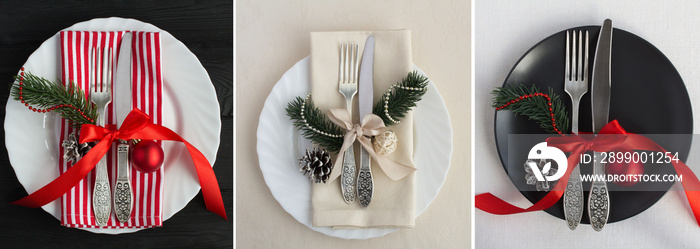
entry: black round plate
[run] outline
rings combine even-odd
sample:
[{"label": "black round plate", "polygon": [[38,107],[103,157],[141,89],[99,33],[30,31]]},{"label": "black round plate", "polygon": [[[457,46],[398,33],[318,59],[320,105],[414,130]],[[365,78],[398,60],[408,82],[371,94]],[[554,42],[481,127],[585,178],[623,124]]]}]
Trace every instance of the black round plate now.
[{"label": "black round plate", "polygon": [[[669,60],[654,46],[640,37],[620,29],[614,29],[612,39],[611,70],[611,95],[609,121],[616,119],[627,131],[640,134],[692,134],[693,122],[691,104],[686,88],[679,74]],[[564,65],[566,31],[561,31],[541,41],[524,54],[511,71],[505,81],[504,85],[516,84],[535,85],[544,93],[550,87],[560,97],[571,113],[571,100],[564,90]],[[529,150],[536,142],[511,145],[511,158],[519,158],[513,162],[508,163],[508,134],[543,134],[539,125],[520,115],[515,115],[510,111],[497,111],[495,115],[495,138],[500,159],[512,182],[517,186],[523,186],[525,181],[524,163]],[[614,184],[609,183],[611,204],[608,222],[620,221],[643,212],[661,198],[673,183],[663,183],[661,187],[655,186],[656,191],[614,191]],[[590,92],[591,82],[589,82],[589,89],[580,102],[579,131],[592,131]],[[686,161],[690,146],[690,136],[688,138],[669,142],[656,142],[669,151],[678,152],[681,160]],[[569,30],[589,30],[589,79],[592,72],[595,52],[600,26],[584,26]],[[564,220],[562,199],[558,203],[544,211]],[[547,192],[521,191],[522,195],[534,203],[543,198]],[[674,174],[673,167],[645,167],[645,173]],[[587,211],[584,211],[581,223],[589,224]],[[581,167],[581,174],[590,174],[590,168]],[[590,189],[590,183],[584,183],[584,190]],[[584,191],[584,197],[587,203],[588,191]]]}]

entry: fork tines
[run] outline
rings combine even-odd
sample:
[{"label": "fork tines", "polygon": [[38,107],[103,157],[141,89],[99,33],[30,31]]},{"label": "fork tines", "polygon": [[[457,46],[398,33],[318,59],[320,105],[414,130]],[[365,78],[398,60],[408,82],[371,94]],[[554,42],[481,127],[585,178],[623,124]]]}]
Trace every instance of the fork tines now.
[{"label": "fork tines", "polygon": [[357,82],[358,73],[359,69],[358,50],[358,44],[354,43],[352,44],[344,43],[340,45],[340,57],[339,78],[342,83],[350,83]]},{"label": "fork tines", "polygon": [[[588,46],[589,35],[588,31],[585,31],[585,41],[584,39],[582,30],[572,32],[568,31],[566,33],[566,49],[565,76],[567,80],[579,81],[582,80],[587,80],[588,76],[588,67],[583,65],[588,65],[588,60],[589,44]],[[571,67],[572,63],[574,67]]]},{"label": "fork tines", "polygon": [[105,87],[106,88],[111,88],[112,75],[113,57],[112,49],[110,46],[109,48],[93,47],[92,49],[90,62],[90,87],[92,92],[99,92],[106,91]]}]

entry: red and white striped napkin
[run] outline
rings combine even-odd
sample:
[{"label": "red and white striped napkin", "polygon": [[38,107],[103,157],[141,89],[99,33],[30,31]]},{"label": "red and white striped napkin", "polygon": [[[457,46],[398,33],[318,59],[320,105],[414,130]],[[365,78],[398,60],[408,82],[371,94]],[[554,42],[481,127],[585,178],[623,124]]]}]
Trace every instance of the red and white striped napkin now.
[{"label": "red and white striped napkin", "polygon": [[[131,64],[132,92],[131,99],[113,98],[111,104],[107,106],[106,124],[117,125],[115,103],[122,101],[131,101],[132,108],[138,108],[150,116],[153,123],[161,125],[162,121],[161,109],[162,101],[162,88],[163,80],[161,66],[161,47],[160,34],[156,32],[133,32]],[[113,47],[116,66],[122,35],[129,31],[60,31],[60,37],[62,72],[61,79],[64,84],[71,82],[80,88],[85,89],[86,95],[89,99],[89,60],[92,47]],[[144,228],[162,226],[162,211],[164,170],[162,166],[158,171],[151,173],[143,173],[132,168],[129,174],[133,190],[133,208],[130,220],[126,223],[119,222],[113,211],[107,224],[106,228]],[[61,224],[68,227],[91,228],[98,228],[95,222],[92,207],[92,194],[95,176],[94,170],[61,198]],[[105,156],[107,160],[109,176],[111,180],[110,187],[114,188],[116,178],[117,152],[115,144]],[[65,139],[76,130],[69,125],[67,121],[61,122],[60,142]],[[60,145],[59,171],[62,175],[75,162],[68,162],[63,159],[64,150]]]}]

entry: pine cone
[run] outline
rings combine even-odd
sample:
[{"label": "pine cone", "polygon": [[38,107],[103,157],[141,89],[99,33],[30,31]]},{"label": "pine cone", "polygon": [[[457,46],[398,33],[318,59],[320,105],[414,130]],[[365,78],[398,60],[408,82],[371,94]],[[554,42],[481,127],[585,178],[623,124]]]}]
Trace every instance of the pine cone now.
[{"label": "pine cone", "polygon": [[321,150],[317,148],[313,148],[310,152],[307,148],[305,155],[299,159],[300,172],[304,173],[304,175],[309,175],[309,179],[315,181],[316,184],[321,182],[325,183],[328,179],[333,168],[333,164],[329,153],[325,149]]},{"label": "pine cone", "polygon": [[64,153],[63,157],[65,159],[63,160],[76,162],[80,159],[79,146],[76,136],[74,133],[70,133],[72,134],[69,134],[68,138],[62,142],[62,146],[64,149]]},{"label": "pine cone", "polygon": [[97,142],[78,143],[78,136],[76,133],[72,133],[62,142],[62,146],[64,149],[64,160],[73,162],[73,164],[77,163],[84,155],[88,153],[91,148],[97,144]]}]

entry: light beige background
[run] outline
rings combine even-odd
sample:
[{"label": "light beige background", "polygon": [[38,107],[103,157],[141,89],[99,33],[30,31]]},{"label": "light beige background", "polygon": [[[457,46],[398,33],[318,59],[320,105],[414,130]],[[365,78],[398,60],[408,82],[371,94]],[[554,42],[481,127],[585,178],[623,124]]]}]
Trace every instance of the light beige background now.
[{"label": "light beige background", "polygon": [[[235,78],[236,96],[236,187],[236,248],[468,248],[470,244],[470,208],[471,204],[470,147],[470,10],[469,1],[458,0],[452,1],[330,1],[324,0],[304,1],[237,0],[235,9],[236,15],[236,74]],[[389,29],[411,29],[413,62],[422,69],[436,85],[446,103],[450,116],[454,138],[452,162],[445,182],[439,194],[425,212],[417,218],[415,228],[400,230],[381,237],[365,240],[346,240],[327,236],[309,229],[297,221],[283,209],[273,197],[263,179],[258,163],[256,148],[256,135],[259,116],[266,98],[274,85],[288,68],[310,54],[310,31],[384,30]]]}]

